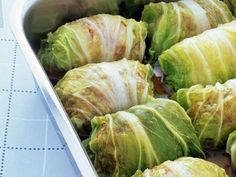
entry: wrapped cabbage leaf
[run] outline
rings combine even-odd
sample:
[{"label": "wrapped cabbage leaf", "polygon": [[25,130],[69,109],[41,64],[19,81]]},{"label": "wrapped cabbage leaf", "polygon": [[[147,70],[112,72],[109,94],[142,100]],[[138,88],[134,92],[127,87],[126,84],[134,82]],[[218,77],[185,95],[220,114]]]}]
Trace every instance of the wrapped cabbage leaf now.
[{"label": "wrapped cabbage leaf", "polygon": [[228,177],[228,176],[225,171],[225,170],[215,164],[205,160],[197,158],[188,157],[184,157],[178,159],[174,161],[167,161],[162,164],[158,166],[153,167],[155,168],[145,170],[143,173],[139,170],[131,177]]},{"label": "wrapped cabbage leaf", "polygon": [[204,157],[204,154],[190,119],[181,106],[177,102],[166,99],[155,99],[143,105],[137,105],[132,107],[126,111],[120,111],[114,114],[108,114],[104,116],[94,117],[91,122],[92,126],[92,131],[89,144],[90,150],[94,155],[94,165],[97,171],[100,176],[130,176],[134,174],[137,169],[144,170],[159,164],[167,160],[173,160],[182,156],[191,156]]},{"label": "wrapped cabbage leaf", "polygon": [[124,59],[122,60],[108,63],[90,64],[74,69],[66,73],[66,75],[59,81],[55,87],[55,89],[75,127],[81,136],[85,136],[89,134],[90,126],[90,120],[95,116],[103,115],[116,112],[120,110],[127,109],[134,105],[145,103],[147,102],[149,98],[153,96],[153,86],[151,79],[153,75],[153,71],[150,65],[144,65],[137,61]]},{"label": "wrapped cabbage leaf", "polygon": [[234,20],[233,16],[228,8],[225,3],[218,0],[184,0],[176,2],[168,3],[163,2],[157,3],[151,3],[145,6],[142,16],[142,20],[147,22],[149,25],[149,37],[151,41],[151,46],[149,50],[151,62],[156,62],[158,57],[161,53],[175,44],[181,41],[186,38],[194,36],[201,33],[206,30],[217,27],[219,24],[223,24]]},{"label": "wrapped cabbage leaf", "polygon": [[235,170],[236,168],[236,131],[235,131],[233,132],[229,135],[229,136],[226,147],[226,152],[231,155],[231,163]]},{"label": "wrapped cabbage leaf", "polygon": [[179,89],[173,97],[187,112],[191,119],[199,137],[201,143],[205,148],[216,149],[224,146],[227,140],[228,136],[232,131],[236,129],[236,79],[227,81],[225,84],[216,83],[216,86],[209,85],[205,87],[201,85],[195,85],[188,89]]},{"label": "wrapped cabbage leaf", "polygon": [[230,79],[236,78],[236,53],[235,49],[236,45],[236,21],[226,24],[222,25],[217,28],[209,30],[197,36],[186,39],[167,50],[159,57],[159,62],[163,72],[165,76],[164,80],[165,84],[171,87],[175,90],[182,88],[187,88],[194,85],[199,84],[206,85],[210,84],[214,84],[217,82],[223,83]]},{"label": "wrapped cabbage leaf", "polygon": [[64,25],[60,27],[53,33],[48,33],[48,39],[44,41],[41,48],[38,53],[38,56],[44,68],[52,77],[57,78],[69,70],[90,63],[97,63],[105,61],[113,61],[125,58],[132,60],[137,60],[141,61],[143,59],[145,48],[145,40],[147,33],[147,24],[143,22],[138,22],[132,19],[126,19],[123,17],[115,15],[101,14],[94,16],[83,18]]}]

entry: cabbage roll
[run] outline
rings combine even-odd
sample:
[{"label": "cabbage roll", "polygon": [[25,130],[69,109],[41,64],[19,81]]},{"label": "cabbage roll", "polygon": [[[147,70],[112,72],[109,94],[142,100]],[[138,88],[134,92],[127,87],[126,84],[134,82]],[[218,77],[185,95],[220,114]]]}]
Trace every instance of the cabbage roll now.
[{"label": "cabbage roll", "polygon": [[226,152],[231,155],[231,163],[234,169],[236,169],[236,131],[232,132],[229,136],[226,147]]},{"label": "cabbage roll", "polygon": [[196,85],[188,89],[180,89],[173,97],[187,112],[191,119],[196,130],[201,143],[205,148],[214,149],[220,148],[224,146],[227,140],[229,134],[234,130],[236,130],[236,79],[227,81],[225,84],[216,83],[216,86],[209,85],[205,87],[201,85]]},{"label": "cabbage roll", "polygon": [[38,53],[38,56],[43,66],[52,78],[58,78],[69,70],[90,63],[97,63],[107,61],[115,61],[124,58],[142,61],[145,49],[145,40],[147,33],[147,24],[143,22],[138,22],[132,19],[126,19],[120,16],[103,14],[93,16],[80,19],[64,25],[60,27],[53,33],[49,33],[47,39],[43,43],[41,48]]},{"label": "cabbage roll", "polygon": [[142,16],[142,20],[147,22],[149,25],[149,38],[151,42],[151,46],[149,50],[151,62],[156,62],[160,54],[167,49],[186,38],[194,36],[201,33],[206,30],[217,27],[219,24],[223,24],[232,21],[234,18],[230,11],[224,2],[217,0],[183,0],[178,2],[168,3],[163,2],[159,3],[151,3],[145,6]]},{"label": "cabbage roll", "polygon": [[200,84],[205,86],[209,84],[214,84],[217,82],[223,83],[230,79],[236,78],[236,21],[226,24],[222,25],[217,28],[209,30],[197,36],[186,39],[167,50],[160,56],[159,61],[160,65],[165,76],[164,83],[169,86],[175,90],[182,88],[187,88],[196,84]]},{"label": "cabbage roll", "polygon": [[153,96],[153,86],[151,79],[153,75],[153,71],[150,65],[144,65],[136,61],[124,59],[122,60],[108,63],[90,64],[72,70],[66,73],[66,75],[59,81],[55,87],[55,89],[75,127],[81,136],[85,136],[89,134],[90,126],[90,120],[95,116],[104,115],[108,113],[113,113],[130,107],[134,105],[145,103]]},{"label": "cabbage roll", "polygon": [[197,158],[188,157],[184,157],[178,159],[174,161],[167,161],[162,164],[158,166],[153,167],[155,168],[145,170],[143,173],[139,170],[131,177],[228,177],[228,176],[225,171],[225,170],[215,164],[205,160]]},{"label": "cabbage roll", "polygon": [[173,160],[182,156],[188,156],[205,157],[199,141],[197,137],[193,126],[191,120],[180,105],[174,101],[166,99],[154,99],[151,101],[142,105],[137,105],[125,111],[120,111],[114,114],[108,114],[104,116],[94,117],[91,122],[92,126],[92,131],[89,144],[89,151],[94,154],[94,164],[97,171],[100,176],[117,176],[128,177],[134,174],[137,169],[144,170],[147,168],[151,168],[156,165],[158,165],[167,160]]}]

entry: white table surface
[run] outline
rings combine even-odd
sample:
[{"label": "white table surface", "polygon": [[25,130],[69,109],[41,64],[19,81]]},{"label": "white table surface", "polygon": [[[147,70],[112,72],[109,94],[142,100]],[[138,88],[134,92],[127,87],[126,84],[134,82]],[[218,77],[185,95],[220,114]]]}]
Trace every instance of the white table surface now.
[{"label": "white table surface", "polygon": [[66,145],[58,137],[57,131],[53,126],[45,107],[41,101],[39,91],[28,66],[15,38],[11,32],[8,22],[8,15],[12,3],[14,3],[14,0],[0,0],[0,82],[0,177],[75,177],[77,176],[74,170],[65,150]]}]

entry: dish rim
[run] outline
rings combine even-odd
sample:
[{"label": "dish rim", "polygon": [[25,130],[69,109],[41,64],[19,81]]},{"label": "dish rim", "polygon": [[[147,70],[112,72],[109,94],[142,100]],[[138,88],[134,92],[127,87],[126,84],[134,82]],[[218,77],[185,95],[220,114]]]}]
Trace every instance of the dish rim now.
[{"label": "dish rim", "polygon": [[68,117],[58,97],[55,92],[51,83],[48,78],[46,73],[40,64],[34,52],[25,35],[24,29],[23,27],[24,23],[24,19],[28,11],[35,3],[40,0],[15,0],[11,8],[10,15],[10,26],[12,31],[27,62],[36,81],[40,91],[41,96],[43,97],[43,101],[46,103],[47,107],[52,115],[54,121],[58,127],[68,147],[74,161],[76,168],[78,168],[82,176],[96,177],[98,176],[91,161],[90,160],[83,146],[81,141],[71,123],[70,122]]}]

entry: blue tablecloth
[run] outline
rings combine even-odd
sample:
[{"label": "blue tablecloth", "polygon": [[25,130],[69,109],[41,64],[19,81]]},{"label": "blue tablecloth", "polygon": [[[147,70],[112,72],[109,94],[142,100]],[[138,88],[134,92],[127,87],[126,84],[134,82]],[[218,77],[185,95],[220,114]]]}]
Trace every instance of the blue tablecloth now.
[{"label": "blue tablecloth", "polygon": [[11,5],[15,0],[0,0],[0,177],[75,177],[76,175],[65,149],[65,143],[58,139],[58,135],[51,122],[45,107],[41,101],[38,88],[34,81],[33,77],[15,38],[11,32],[8,22],[8,15]]}]

